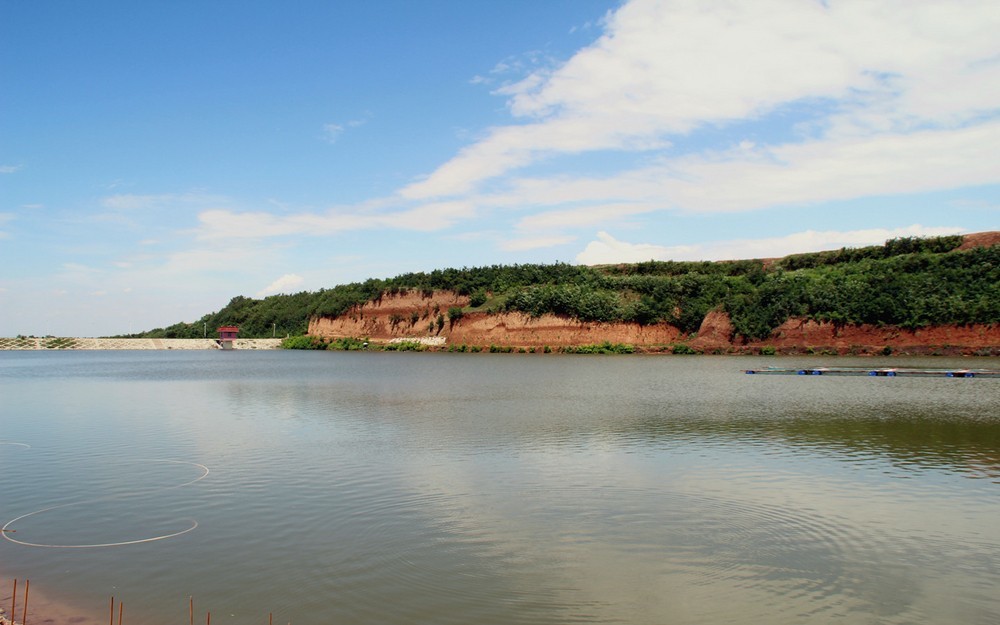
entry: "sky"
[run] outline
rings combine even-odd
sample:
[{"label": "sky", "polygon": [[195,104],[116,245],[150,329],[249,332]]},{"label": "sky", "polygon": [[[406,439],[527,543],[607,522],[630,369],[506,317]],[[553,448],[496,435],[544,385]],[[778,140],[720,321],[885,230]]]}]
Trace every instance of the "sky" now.
[{"label": "sky", "polygon": [[887,238],[1000,230],[1000,13],[994,0],[482,0],[259,1],[113,0],[31,2],[0,0],[0,335],[100,336],[136,332],[199,319],[239,295],[258,298],[434,269],[520,263],[602,263],[753,258],[884,243]]}]

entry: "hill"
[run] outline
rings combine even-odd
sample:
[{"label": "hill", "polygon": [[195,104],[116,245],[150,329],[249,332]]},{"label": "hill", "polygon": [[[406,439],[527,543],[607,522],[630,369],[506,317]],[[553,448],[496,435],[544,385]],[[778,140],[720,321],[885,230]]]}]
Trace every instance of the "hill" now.
[{"label": "hill", "polygon": [[649,348],[681,344],[700,351],[732,351],[775,346],[786,351],[822,348],[840,352],[899,347],[910,351],[951,349],[967,353],[1000,352],[1000,231],[961,236],[893,239],[880,246],[851,248],[772,259],[707,262],[652,261],[634,264],[592,267],[563,264],[498,266],[436,270],[337,286],[330,289],[257,299],[236,296],[226,307],[191,324],[180,324],[142,334],[149,337],[182,338],[201,336],[204,325],[240,324],[242,337],[308,334],[323,338],[365,337],[377,340],[436,337],[449,345],[560,346],[618,342]]}]

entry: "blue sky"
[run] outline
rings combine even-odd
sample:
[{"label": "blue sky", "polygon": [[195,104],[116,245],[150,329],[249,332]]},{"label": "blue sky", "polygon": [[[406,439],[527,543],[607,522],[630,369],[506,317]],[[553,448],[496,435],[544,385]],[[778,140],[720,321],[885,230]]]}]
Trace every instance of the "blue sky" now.
[{"label": "blue sky", "polygon": [[240,295],[258,297],[437,268],[554,261],[590,264],[647,260],[747,258],[879,243],[890,237],[1000,230],[1000,13],[992,0],[879,0],[632,1],[578,0],[302,2],[26,2],[0,0],[0,334],[92,336],[133,332],[196,319]]}]

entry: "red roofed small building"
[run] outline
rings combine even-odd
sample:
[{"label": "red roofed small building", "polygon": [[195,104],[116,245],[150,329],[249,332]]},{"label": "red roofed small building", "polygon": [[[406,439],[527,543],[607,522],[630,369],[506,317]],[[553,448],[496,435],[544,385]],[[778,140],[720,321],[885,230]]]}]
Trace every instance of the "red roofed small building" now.
[{"label": "red roofed small building", "polygon": [[239,330],[238,326],[222,326],[217,329],[220,338],[216,341],[222,349],[233,349],[233,341],[236,340]]}]

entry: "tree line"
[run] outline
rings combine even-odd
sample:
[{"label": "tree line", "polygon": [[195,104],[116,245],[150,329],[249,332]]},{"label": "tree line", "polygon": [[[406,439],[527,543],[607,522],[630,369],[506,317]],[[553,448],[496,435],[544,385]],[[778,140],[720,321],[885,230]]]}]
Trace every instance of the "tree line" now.
[{"label": "tree line", "polygon": [[508,265],[415,272],[309,292],[255,299],[238,295],[223,308],[192,323],[181,323],[136,335],[158,338],[201,338],[206,325],[239,324],[241,337],[303,335],[311,317],[338,316],[361,304],[404,291],[450,290],[471,298],[467,310],[448,311],[452,322],[466,311],[517,312],[535,316],[552,313],[592,322],[671,323],[685,332],[695,332],[709,310],[727,311],[738,334],[751,339],[762,339],[791,316],[845,324],[892,325],[911,329],[932,325],[1000,322],[1000,245],[956,251],[962,237],[893,238],[883,245],[795,255],[775,260],[746,260],[727,262],[687,262],[659,261],[591,267],[563,263]]}]

